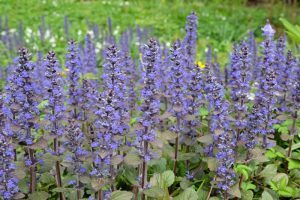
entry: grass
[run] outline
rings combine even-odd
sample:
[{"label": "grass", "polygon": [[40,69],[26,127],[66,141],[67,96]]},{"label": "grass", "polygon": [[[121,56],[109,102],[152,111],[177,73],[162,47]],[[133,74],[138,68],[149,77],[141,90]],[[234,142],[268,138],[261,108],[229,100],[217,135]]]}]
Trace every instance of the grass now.
[{"label": "grass", "polygon": [[[28,1],[14,0],[0,0],[0,13],[4,16],[8,17],[10,27],[17,28],[19,21],[22,21],[25,28],[29,27],[36,31],[41,23],[41,16],[45,16],[46,21],[51,27],[52,31],[60,37],[63,36],[64,15],[68,17],[72,24],[72,28],[71,35],[77,40],[83,40],[83,34],[78,36],[78,29],[85,33],[87,29],[87,19],[91,22],[99,24],[103,29],[107,29],[106,24],[108,15],[112,18],[114,30],[121,32],[129,26],[133,27],[137,24],[148,27],[153,27],[154,31],[154,36],[159,38],[163,41],[173,41],[177,38],[183,38],[184,32],[185,17],[192,11],[196,11],[199,16],[199,48],[205,48],[209,43],[218,51],[227,53],[221,54],[221,57],[228,57],[228,51],[231,47],[232,42],[237,41],[246,36],[249,30],[253,30],[258,37],[261,34],[260,27],[265,23],[266,19],[270,19],[272,23],[280,29],[279,33],[283,32],[279,17],[284,17],[294,22],[300,22],[300,15],[291,7],[280,3],[280,1],[274,4],[262,4],[258,6],[246,6],[245,1],[239,0],[206,0],[202,1],[192,0],[134,0],[130,1],[112,0],[101,1],[47,0],[32,0]],[[65,49],[66,45],[66,41],[62,40],[57,45],[55,50]]]}]

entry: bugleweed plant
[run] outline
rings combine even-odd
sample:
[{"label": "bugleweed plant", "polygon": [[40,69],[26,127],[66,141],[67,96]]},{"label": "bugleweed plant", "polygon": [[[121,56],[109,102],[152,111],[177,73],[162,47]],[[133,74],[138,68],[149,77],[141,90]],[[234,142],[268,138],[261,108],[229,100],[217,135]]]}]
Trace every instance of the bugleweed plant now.
[{"label": "bugleweed plant", "polygon": [[[295,53],[287,49],[287,39],[285,35],[276,38],[275,31],[269,21],[262,28],[263,41],[258,45],[252,32],[243,40],[235,43],[229,56],[230,63],[222,68],[212,47],[207,47],[206,62],[201,62],[197,56],[200,48],[195,45],[201,35],[197,35],[198,17],[193,11],[187,18],[185,38],[179,38],[169,44],[162,43],[151,37],[151,31],[138,27],[136,33],[130,28],[119,37],[115,36],[111,19],[108,18],[109,33],[100,37],[99,31],[95,27],[87,33],[83,43],[70,39],[70,23],[68,17],[64,19],[65,36],[70,40],[67,48],[64,62],[59,62],[58,55],[51,50],[47,53],[39,51],[37,61],[32,61],[28,49],[21,47],[16,58],[5,69],[6,83],[0,91],[0,199],[58,200],[109,200],[195,200],[238,199],[249,200],[256,199],[271,200],[300,198],[300,124],[299,120],[300,96],[300,63]],[[46,24],[39,27],[41,44],[47,43]]]}]

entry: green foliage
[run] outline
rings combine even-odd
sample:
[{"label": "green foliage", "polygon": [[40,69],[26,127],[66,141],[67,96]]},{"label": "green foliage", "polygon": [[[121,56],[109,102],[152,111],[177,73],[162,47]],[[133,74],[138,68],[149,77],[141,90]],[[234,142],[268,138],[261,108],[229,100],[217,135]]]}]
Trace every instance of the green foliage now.
[{"label": "green foliage", "polygon": [[286,30],[286,32],[288,35],[295,43],[300,44],[300,26],[298,25],[294,25],[289,22],[289,21],[284,18],[280,18],[280,20],[284,26]]},{"label": "green foliage", "polygon": [[111,200],[131,200],[133,196],[133,193],[125,191],[116,191],[112,192],[110,199]]}]

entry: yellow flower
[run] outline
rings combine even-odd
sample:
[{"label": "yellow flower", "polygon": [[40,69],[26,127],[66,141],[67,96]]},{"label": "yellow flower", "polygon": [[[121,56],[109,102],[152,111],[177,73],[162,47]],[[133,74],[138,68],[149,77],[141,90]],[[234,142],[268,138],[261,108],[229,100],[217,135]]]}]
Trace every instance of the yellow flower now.
[{"label": "yellow flower", "polygon": [[66,78],[66,76],[69,71],[69,70],[70,69],[66,68],[62,70],[61,73],[62,77]]},{"label": "yellow flower", "polygon": [[200,61],[199,62],[198,60],[197,65],[200,69],[204,69],[205,68],[205,64]]}]

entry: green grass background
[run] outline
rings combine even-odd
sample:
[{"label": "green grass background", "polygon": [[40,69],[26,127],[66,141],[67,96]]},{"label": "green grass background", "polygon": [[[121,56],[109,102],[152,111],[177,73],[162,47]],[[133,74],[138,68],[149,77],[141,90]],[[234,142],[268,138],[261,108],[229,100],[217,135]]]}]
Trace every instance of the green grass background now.
[{"label": "green grass background", "polygon": [[[18,22],[22,20],[24,28],[29,27],[36,31],[41,22],[41,16],[45,16],[46,21],[52,28],[52,30],[55,34],[63,36],[64,15],[68,17],[72,24],[72,29],[71,33],[76,40],[83,40],[83,35],[78,37],[76,33],[80,29],[84,34],[87,29],[86,24],[86,20],[99,24],[103,29],[107,29],[106,22],[109,15],[112,19],[114,29],[118,29],[120,33],[129,26],[133,27],[137,24],[154,28],[154,35],[162,41],[173,41],[177,38],[183,37],[185,32],[184,27],[186,17],[191,11],[195,11],[199,17],[199,28],[198,26],[199,40],[198,51],[203,52],[206,45],[210,44],[220,53],[220,57],[224,58],[228,56],[228,52],[231,47],[232,42],[237,41],[246,37],[249,30],[253,30],[256,36],[260,38],[261,32],[261,28],[268,18],[276,28],[278,34],[282,34],[283,30],[282,25],[278,18],[284,17],[293,22],[299,24],[300,20],[299,12],[297,8],[283,3],[285,1],[265,1],[266,3],[255,5],[248,5],[246,0],[157,0],[134,0],[130,1],[114,0],[99,1],[94,0],[86,1],[64,0],[0,0],[0,12],[2,17],[7,16],[9,20],[10,27],[17,28]],[[66,41],[62,40],[57,44],[56,49],[66,48]]]}]

